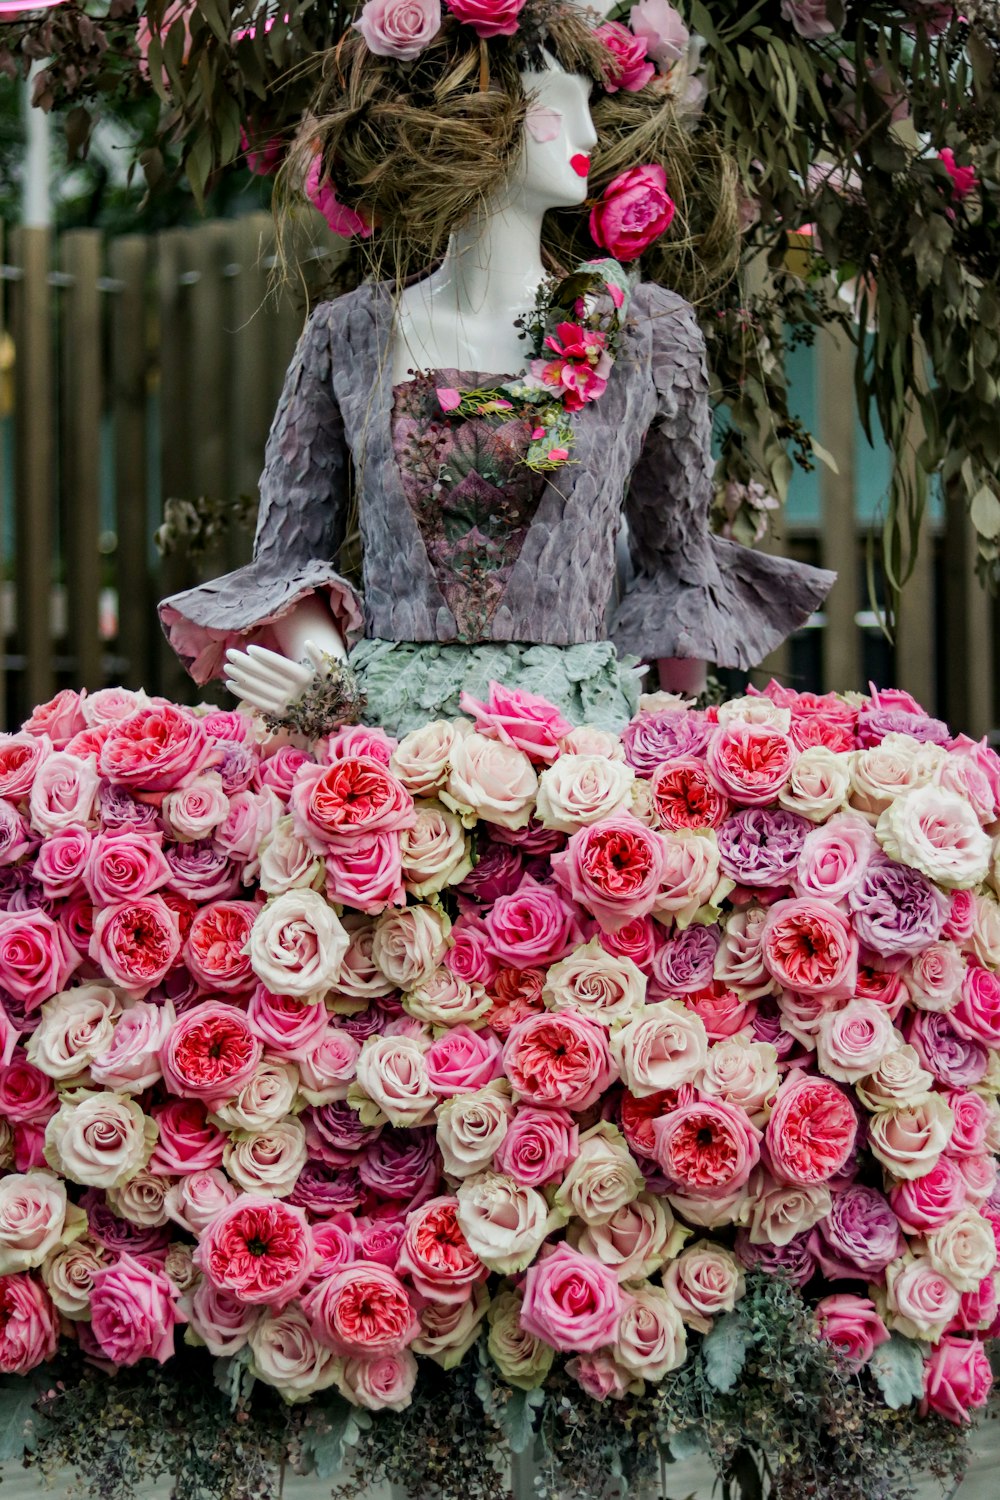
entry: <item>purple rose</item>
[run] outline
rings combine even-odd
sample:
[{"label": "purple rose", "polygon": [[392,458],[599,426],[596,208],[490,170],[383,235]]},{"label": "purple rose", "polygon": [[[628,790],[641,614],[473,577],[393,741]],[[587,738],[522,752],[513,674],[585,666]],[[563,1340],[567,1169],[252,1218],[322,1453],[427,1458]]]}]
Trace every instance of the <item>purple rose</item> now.
[{"label": "purple rose", "polygon": [[717,927],[693,925],[667,939],[658,949],[652,960],[649,998],[653,1000],[690,993],[704,988],[712,982],[715,959],[721,935]]},{"label": "purple rose", "polygon": [[187,843],[166,843],[163,852],[171,871],[170,887],[181,895],[200,902],[229,898],[238,892],[240,885],[239,871],[226,854],[209,839]]},{"label": "purple rose", "polygon": [[777,1053],[779,1064],[787,1062],[792,1055],[801,1049],[798,1040],[784,1028],[782,1014],[775,999],[767,995],[760,1000],[757,1011],[751,1022],[752,1040],[773,1045]]},{"label": "purple rose", "polygon": [[106,781],[102,781],[99,788],[98,803],[101,824],[104,829],[121,827],[140,828],[157,828],[160,822],[157,810],[153,805],[137,802],[123,787],[115,786]]},{"label": "purple rose", "polygon": [[932,743],[945,746],[950,745],[952,737],[948,725],[923,713],[914,713],[899,707],[881,707],[874,704],[859,714],[857,734],[862,747],[867,748],[879,744],[889,732],[905,734],[923,743]]},{"label": "purple rose", "polygon": [[143,1227],[119,1216],[108,1206],[103,1191],[89,1188],[81,1197],[80,1204],[87,1216],[89,1236],[115,1255],[125,1253],[135,1256],[165,1255],[169,1240],[167,1229],[160,1227]]},{"label": "purple rose", "polygon": [[257,751],[251,746],[234,742],[225,742],[221,761],[215,768],[220,774],[223,790],[227,796],[247,789],[253,780],[258,761]]},{"label": "purple rose", "polygon": [[950,909],[949,896],[934,886],[916,870],[897,863],[878,853],[871,860],[859,884],[848,896],[854,928],[862,944],[879,955],[886,967],[897,967],[939,938]]},{"label": "purple rose", "polygon": [[678,709],[666,709],[650,713],[639,714],[622,731],[622,740],[627,761],[641,777],[650,777],[662,763],[686,755],[702,755],[713,732],[714,726],[708,723],[703,713]]},{"label": "purple rose", "polygon": [[983,1078],[988,1066],[988,1053],[986,1048],[977,1041],[960,1036],[951,1024],[947,1013],[916,1011],[907,1027],[907,1039],[917,1052],[923,1064],[940,1082],[953,1089],[962,1089],[976,1084]]},{"label": "purple rose", "polygon": [[363,1196],[358,1172],[352,1168],[328,1166],[318,1160],[310,1160],[303,1168],[286,1202],[303,1209],[314,1218],[325,1219],[340,1213],[349,1213],[359,1206]]},{"label": "purple rose", "polygon": [[558,830],[546,828],[532,818],[524,829],[512,830],[496,825],[491,827],[490,836],[492,841],[517,848],[526,856],[535,856],[546,855],[564,848],[568,840],[568,835]]},{"label": "purple rose", "polygon": [[0,986],[0,1002],[12,1026],[24,1036],[32,1034],[38,1027],[41,1021],[41,1011],[39,1007],[31,1008],[24,998],[14,996],[2,986]]},{"label": "purple rose", "polygon": [[369,1127],[363,1125],[357,1112],[344,1100],[306,1109],[303,1115],[311,1155],[317,1156],[329,1165],[339,1166],[348,1164],[343,1160],[343,1153],[359,1152],[377,1139],[383,1127],[378,1125]]},{"label": "purple rose", "polygon": [[0,865],[10,865],[27,853],[32,843],[31,833],[27,822],[10,802],[0,797]]},{"label": "purple rose", "polygon": [[408,1207],[416,1207],[434,1193],[441,1175],[441,1162],[436,1143],[436,1135],[433,1126],[409,1129],[389,1128],[368,1147],[359,1164],[361,1179],[365,1186],[382,1198],[413,1200]]},{"label": "purple rose", "polygon": [[519,886],[523,873],[522,857],[516,849],[484,836],[480,838],[478,846],[478,860],[473,870],[457,888],[458,894],[481,903],[491,904],[501,896],[512,894]]},{"label": "purple rose", "polygon": [[812,39],[835,34],[837,28],[828,16],[826,0],[782,0],[781,9],[783,18],[789,22],[798,35],[808,39]]},{"label": "purple rose", "polygon": [[884,1195],[875,1188],[853,1184],[834,1194],[830,1211],[810,1232],[809,1245],[823,1275],[828,1279],[869,1280],[880,1279],[887,1265],[904,1251],[905,1243],[898,1220]]},{"label": "purple rose", "polygon": [[809,1234],[805,1232],[797,1234],[786,1245],[760,1244],[751,1243],[747,1229],[741,1229],[737,1232],[734,1248],[737,1259],[747,1269],[761,1269],[769,1274],[784,1274],[800,1287],[804,1286],[812,1277],[817,1266],[809,1247]]},{"label": "purple rose", "polygon": [[766,888],[786,885],[796,868],[805,838],[813,826],[808,820],[790,811],[748,807],[728,818],[718,831],[721,866],[725,875],[743,885]]},{"label": "purple rose", "polygon": [[367,0],[355,25],[362,35],[370,51],[377,55],[406,61],[415,59],[434,38],[440,30],[442,22],[441,0]]},{"label": "purple rose", "polygon": [[199,982],[186,967],[180,966],[169,972],[161,984],[157,986],[147,995],[147,999],[160,1005],[169,1000],[178,1016],[204,1000],[205,994]]}]

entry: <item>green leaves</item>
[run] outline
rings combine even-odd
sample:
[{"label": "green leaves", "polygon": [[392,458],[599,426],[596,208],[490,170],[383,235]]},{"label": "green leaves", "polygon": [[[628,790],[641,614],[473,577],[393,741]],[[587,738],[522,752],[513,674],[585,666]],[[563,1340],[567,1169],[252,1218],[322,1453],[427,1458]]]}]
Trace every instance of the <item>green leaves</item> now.
[{"label": "green leaves", "polygon": [[345,1399],[337,1397],[321,1407],[317,1405],[308,1415],[302,1435],[302,1449],[308,1467],[322,1481],[330,1480],[344,1468],[348,1449],[357,1445],[361,1434],[371,1426],[371,1419],[365,1411],[351,1406]]},{"label": "green leaves", "polygon": [[704,1338],[701,1349],[706,1379],[718,1392],[727,1393],[733,1391],[745,1364],[748,1350],[748,1340],[740,1315],[736,1313],[728,1313],[717,1319],[709,1333]]},{"label": "green leaves", "polygon": [[33,1406],[39,1393],[34,1380],[24,1377],[15,1377],[0,1381],[0,1465],[21,1462],[25,1451],[33,1446],[31,1427],[39,1420],[33,1412]]},{"label": "green leaves", "polygon": [[888,1342],[875,1350],[870,1363],[870,1368],[888,1406],[897,1410],[920,1398],[923,1393],[923,1355],[920,1344],[892,1332]]}]

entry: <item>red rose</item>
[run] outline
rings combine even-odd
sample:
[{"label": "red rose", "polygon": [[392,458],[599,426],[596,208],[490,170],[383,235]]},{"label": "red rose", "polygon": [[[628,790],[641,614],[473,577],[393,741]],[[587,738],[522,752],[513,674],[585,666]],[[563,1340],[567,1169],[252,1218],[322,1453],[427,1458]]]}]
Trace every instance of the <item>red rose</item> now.
[{"label": "red rose", "polygon": [[654,808],[661,826],[666,830],[719,828],[729,814],[731,804],[711,780],[705,763],[702,759],[692,756],[666,762],[655,771],[651,783]]},{"label": "red rose", "polygon": [[256,981],[246,949],[258,908],[254,903],[246,901],[215,901],[201,908],[193,919],[184,947],[184,960],[189,970],[206,990],[231,994],[249,990]]},{"label": "red rose", "polygon": [[394,1272],[383,1265],[360,1262],[342,1268],[313,1290],[302,1302],[317,1338],[342,1356],[372,1355],[405,1348],[419,1335],[420,1325],[408,1292]]},{"label": "red rose", "polygon": [[100,773],[114,785],[147,792],[165,792],[177,787],[219,756],[206,735],[203,725],[190,711],[171,704],[160,703],[141,708],[115,725],[101,749]]},{"label": "red rose", "polygon": [[660,165],[642,165],[622,173],[609,184],[600,200],[591,211],[590,232],[595,243],[617,259],[627,261],[637,259],[670,225],[675,215],[675,205],[667,190],[666,172]]},{"label": "red rose", "polygon": [[844,1091],[825,1078],[799,1075],[785,1081],[779,1092],[771,1117],[766,1128],[766,1140],[775,1174],[790,1183],[806,1186],[830,1180],[845,1166],[854,1148],[858,1126],[857,1117]]},{"label": "red rose", "polygon": [[470,1248],[457,1220],[458,1198],[443,1196],[431,1200],[409,1214],[396,1266],[399,1275],[409,1276],[417,1293],[438,1305],[459,1304],[469,1300],[474,1286],[488,1278],[488,1270]]},{"label": "red rose", "polygon": [[303,1210],[269,1197],[243,1193],[208,1225],[194,1253],[195,1262],[217,1291],[234,1295],[240,1302],[283,1307],[301,1290],[310,1274],[314,1260],[312,1240]]},{"label": "red rose", "polygon": [[402,784],[382,763],[371,757],[356,756],[339,760],[326,767],[306,763],[298,768],[290,800],[297,833],[312,847],[323,853],[331,839],[343,839],[353,833],[396,832],[413,826],[416,820],[413,799]]},{"label": "red rose", "polygon": [[259,1038],[255,1036],[243,1011],[225,1002],[207,1001],[193,1007],[178,1018],[161,1053],[161,1063],[166,1083],[173,1093],[183,1098],[215,1101],[234,1097],[255,1072],[263,1051]]}]

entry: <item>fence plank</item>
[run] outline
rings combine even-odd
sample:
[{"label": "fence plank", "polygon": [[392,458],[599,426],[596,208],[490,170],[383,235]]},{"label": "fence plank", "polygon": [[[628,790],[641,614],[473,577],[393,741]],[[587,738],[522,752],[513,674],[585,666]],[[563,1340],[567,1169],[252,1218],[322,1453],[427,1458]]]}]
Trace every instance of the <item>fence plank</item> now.
[{"label": "fence plank", "polygon": [[[5,660],[8,648],[4,602],[0,596],[0,731],[8,729],[7,708],[7,673],[5,667]],[[13,496],[7,493],[4,468],[0,462],[0,584],[7,577],[4,562],[4,549],[7,521]],[[1,283],[0,288],[0,348],[2,348],[7,328],[7,283]],[[5,248],[4,225],[0,221],[0,261],[2,261]],[[0,379],[5,379],[5,374],[0,371]]]},{"label": "fence plank", "polygon": [[995,728],[993,611],[991,598],[975,576],[976,540],[964,497],[957,486],[949,486],[945,495],[946,518],[944,541],[943,596],[939,601],[945,633],[945,662],[953,668],[946,673],[943,688],[944,715],[954,731],[963,731],[978,738]]},{"label": "fence plank", "polygon": [[841,691],[862,687],[861,639],[856,620],[859,604],[859,590],[855,504],[855,409],[852,396],[855,350],[847,338],[824,329],[817,340],[818,434],[820,442],[837,459],[838,474],[821,464],[820,481],[822,518],[821,561],[840,575],[824,606],[826,623],[823,635],[823,688]]},{"label": "fence plank", "polygon": [[[187,284],[181,280],[190,269],[187,260],[190,232],[181,229],[164,231],[157,238],[159,373],[160,491],[163,504],[170,498],[190,498],[196,494],[196,476],[192,462],[193,452],[187,429],[188,401],[194,384],[189,361],[189,297]],[[192,696],[191,682],[163,637],[159,660],[161,691],[167,696],[186,703]],[[184,557],[175,555],[162,559],[159,589],[161,597],[174,593],[191,583],[191,570]]]},{"label": "fence plank", "polygon": [[156,680],[152,647],[157,638],[155,611],[156,586],[150,569],[151,521],[148,487],[148,381],[149,367],[147,279],[149,264],[149,242],[145,236],[128,235],[111,242],[109,264],[112,275],[119,284],[112,305],[111,348],[111,392],[114,433],[117,549],[116,572],[118,595],[118,652],[123,661],[122,682],[130,688],[154,688]]},{"label": "fence plank", "polygon": [[23,278],[14,284],[12,299],[16,351],[15,394],[18,423],[16,450],[16,524],[15,569],[18,641],[25,658],[23,689],[25,711],[50,697],[54,689],[51,625],[54,523],[53,488],[54,389],[50,290],[49,286],[50,236],[46,228],[31,227],[15,230],[13,245],[14,262],[23,268]]},{"label": "fence plank", "polygon": [[75,662],[74,685],[93,689],[103,685],[102,649],[99,631],[99,609],[102,561],[99,546],[101,531],[101,450],[103,347],[103,295],[97,287],[102,267],[102,236],[99,230],[68,231],[61,239],[60,267],[72,280],[62,294],[62,421],[63,445],[60,479],[62,531],[64,542],[68,653]]},{"label": "fence plank", "polygon": [[268,274],[263,260],[273,249],[273,228],[270,215],[262,213],[245,217],[233,224],[230,244],[232,259],[241,269],[233,281],[232,315],[234,332],[232,374],[232,446],[231,484],[233,495],[256,494],[267,434],[273,413],[271,368],[273,307],[267,300]]},{"label": "fence plank", "polygon": [[[197,380],[187,382],[188,407],[185,431],[190,448],[194,487],[188,491],[190,498],[205,495],[217,501],[228,499],[228,424],[227,377],[230,358],[231,320],[228,309],[228,284],[223,278],[229,232],[227,223],[205,223],[190,232],[185,243],[186,271],[191,280],[188,293],[190,340],[188,347],[189,368],[197,372]],[[221,559],[212,558],[208,564],[212,572],[220,571]]]}]

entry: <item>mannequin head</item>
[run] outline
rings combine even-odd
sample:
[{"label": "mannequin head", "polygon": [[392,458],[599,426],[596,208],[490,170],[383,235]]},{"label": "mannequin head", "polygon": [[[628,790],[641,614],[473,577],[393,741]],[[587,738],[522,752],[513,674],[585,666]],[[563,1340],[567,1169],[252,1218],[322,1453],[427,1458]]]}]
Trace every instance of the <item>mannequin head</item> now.
[{"label": "mannequin head", "polygon": [[568,208],[585,202],[591,154],[597,139],[589,104],[594,82],[585,75],[566,72],[551,54],[543,54],[540,67],[522,71],[520,77],[528,107],[521,129],[520,151],[501,198],[506,202],[517,200],[530,209]]}]

